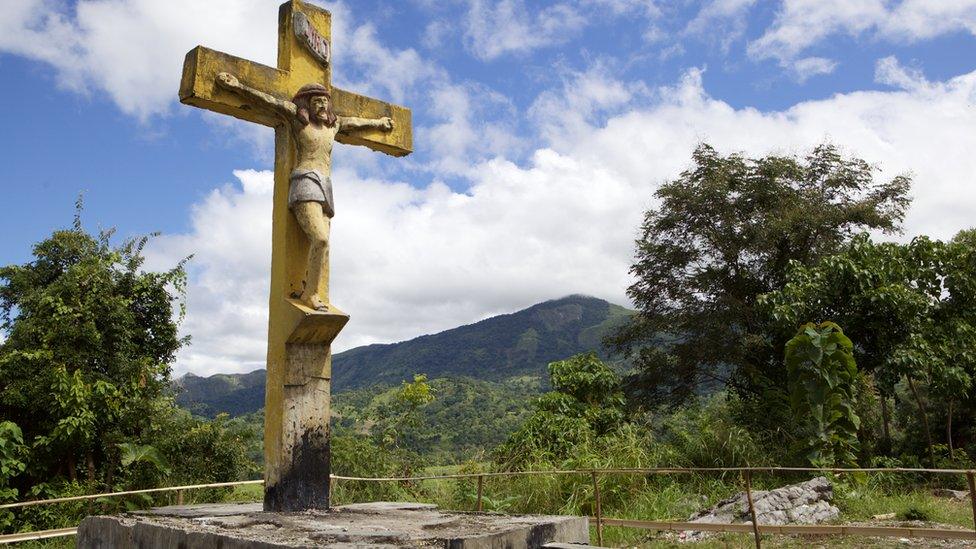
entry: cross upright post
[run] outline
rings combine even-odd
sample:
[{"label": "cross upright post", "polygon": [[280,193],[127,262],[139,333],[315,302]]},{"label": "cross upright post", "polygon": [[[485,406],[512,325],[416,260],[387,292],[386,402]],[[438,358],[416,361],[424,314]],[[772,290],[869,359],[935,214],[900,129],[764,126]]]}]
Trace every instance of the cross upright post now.
[{"label": "cross upright post", "polygon": [[[350,318],[331,304],[328,293],[328,232],[333,212],[330,174],[332,141],[363,146],[394,156],[404,156],[412,151],[411,113],[409,109],[331,87],[331,13],[297,0],[290,0],[279,7],[277,69],[198,46],[186,54],[180,91],[180,102],[275,128],[275,159],[271,275],[264,433],[265,481],[264,510],[269,511],[294,511],[329,508],[330,467],[329,432],[331,373],[331,343]],[[328,107],[334,110],[333,124],[329,126]]]}]

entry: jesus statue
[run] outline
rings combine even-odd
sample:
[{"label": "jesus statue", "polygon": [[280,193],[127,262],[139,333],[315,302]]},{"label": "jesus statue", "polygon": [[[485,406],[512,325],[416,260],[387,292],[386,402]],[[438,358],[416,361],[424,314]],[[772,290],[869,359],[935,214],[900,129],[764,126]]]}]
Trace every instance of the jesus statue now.
[{"label": "jesus statue", "polygon": [[297,145],[297,163],[290,176],[288,206],[309,241],[306,280],[301,299],[310,308],[321,311],[328,310],[328,304],[322,300],[321,291],[327,284],[328,272],[322,273],[327,256],[330,222],[335,213],[331,180],[331,154],[336,135],[340,132],[369,128],[391,131],[394,123],[390,117],[375,119],[338,116],[334,112],[328,87],[314,82],[301,87],[290,101],[281,99],[243,84],[233,75],[221,71],[216,79],[222,88],[252,99],[275,113],[288,126]]}]

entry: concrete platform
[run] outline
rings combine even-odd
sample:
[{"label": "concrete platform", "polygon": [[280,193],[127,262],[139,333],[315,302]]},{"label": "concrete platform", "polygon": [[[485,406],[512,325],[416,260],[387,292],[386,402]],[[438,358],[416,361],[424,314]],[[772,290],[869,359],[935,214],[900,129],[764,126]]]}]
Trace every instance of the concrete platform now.
[{"label": "concrete platform", "polygon": [[510,515],[442,511],[429,504],[395,503],[378,502],[343,506],[327,511],[310,511],[298,513],[263,513],[261,504],[225,504],[165,507],[130,514],[88,517],[80,524],[77,536],[77,547],[81,549],[175,548],[186,549],[257,549],[326,547],[353,548],[368,547],[391,548],[440,547],[452,549],[539,548],[551,543],[589,544],[588,518],[565,516]]}]

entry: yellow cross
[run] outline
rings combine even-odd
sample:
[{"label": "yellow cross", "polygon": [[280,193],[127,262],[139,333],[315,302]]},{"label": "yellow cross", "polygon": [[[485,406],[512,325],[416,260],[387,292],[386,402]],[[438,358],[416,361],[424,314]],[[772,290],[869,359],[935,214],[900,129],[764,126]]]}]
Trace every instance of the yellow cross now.
[{"label": "yellow cross", "polygon": [[[369,130],[338,134],[337,141],[362,146],[398,157],[412,152],[411,112],[406,108],[331,87],[331,13],[298,0],[292,0],[280,6],[278,33],[278,68],[269,67],[199,46],[186,54],[179,98],[184,103],[275,128],[275,158],[272,259],[265,414],[265,510],[282,511],[328,508],[330,463],[328,435],[331,362],[330,345],[349,317],[331,305],[327,313],[312,311],[294,299],[302,293],[308,247],[307,239],[287,207],[289,176],[295,164],[296,149],[291,132],[274,113],[255,107],[248,100],[217,85],[217,74],[224,72],[234,75],[251,87],[281,99],[290,99],[304,84],[319,83],[331,88],[334,108],[339,116],[394,119],[392,132]],[[327,283],[322,299],[329,304]]]}]

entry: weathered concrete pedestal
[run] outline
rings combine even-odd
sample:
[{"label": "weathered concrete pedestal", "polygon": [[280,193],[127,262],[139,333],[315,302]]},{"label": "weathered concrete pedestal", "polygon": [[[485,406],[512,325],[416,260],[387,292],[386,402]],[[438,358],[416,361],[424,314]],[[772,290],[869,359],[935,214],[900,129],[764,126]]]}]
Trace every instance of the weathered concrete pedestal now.
[{"label": "weathered concrete pedestal", "polygon": [[349,316],[332,306],[326,312],[314,311],[295,300],[284,300],[279,314],[281,329],[274,332],[269,340],[268,381],[265,414],[265,489],[264,510],[271,512],[303,511],[309,509],[329,510],[330,458],[329,430],[331,373],[331,343],[349,320]]},{"label": "weathered concrete pedestal", "polygon": [[127,515],[87,517],[79,526],[76,546],[81,549],[169,549],[255,549],[333,547],[369,547],[392,548],[439,547],[455,549],[510,548],[539,548],[553,542],[587,544],[589,537],[587,517],[522,515],[518,516],[440,511],[434,505],[380,502],[342,506],[329,511],[308,511],[300,513],[263,513],[261,504],[225,504],[165,507]]}]

